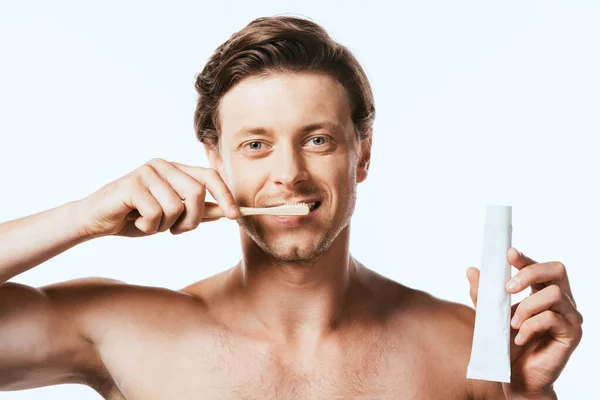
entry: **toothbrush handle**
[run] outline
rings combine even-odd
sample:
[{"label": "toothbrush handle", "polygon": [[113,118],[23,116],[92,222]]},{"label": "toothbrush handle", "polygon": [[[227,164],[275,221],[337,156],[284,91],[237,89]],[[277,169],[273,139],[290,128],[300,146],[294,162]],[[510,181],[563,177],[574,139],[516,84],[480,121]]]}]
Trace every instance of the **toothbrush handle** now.
[{"label": "toothbrush handle", "polygon": [[[210,204],[206,204],[204,211],[203,219],[221,218],[225,216],[224,215],[221,209],[216,205]],[[242,216],[255,215],[260,213],[265,210],[262,208],[243,207],[239,207],[241,217]]]},{"label": "toothbrush handle", "polygon": [[[239,207],[240,213],[241,216],[258,215],[278,215],[282,216],[301,215],[307,215],[310,211],[308,205],[304,204],[297,204],[293,205],[286,205],[271,207]],[[205,204],[203,219],[211,219],[224,217],[223,213],[219,207],[214,204]]]},{"label": "toothbrush handle", "polygon": [[209,204],[205,204],[203,219],[208,219],[225,217],[221,209],[216,205]]}]

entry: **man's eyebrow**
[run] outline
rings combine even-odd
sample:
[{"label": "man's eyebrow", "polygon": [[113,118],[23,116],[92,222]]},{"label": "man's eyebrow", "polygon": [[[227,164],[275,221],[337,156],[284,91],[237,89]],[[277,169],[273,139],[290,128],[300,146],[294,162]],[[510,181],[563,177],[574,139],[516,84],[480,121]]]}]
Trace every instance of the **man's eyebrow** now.
[{"label": "man's eyebrow", "polygon": [[307,133],[320,129],[326,129],[332,131],[341,131],[343,130],[342,126],[338,123],[330,121],[321,121],[319,122],[311,123],[311,124],[304,126],[301,130],[302,133]]},{"label": "man's eyebrow", "polygon": [[234,136],[234,137],[238,137],[256,134],[257,135],[265,135],[271,133],[271,131],[265,128],[261,127],[252,127],[244,126],[237,130],[237,131]]},{"label": "man's eyebrow", "polygon": [[[300,128],[299,133],[308,133],[320,129],[326,129],[331,131],[338,132],[343,130],[342,126],[338,123],[330,121],[322,121],[311,123]],[[243,126],[235,133],[234,137],[238,137],[256,134],[257,135],[265,135],[272,134],[273,130],[262,127],[255,127]]]}]

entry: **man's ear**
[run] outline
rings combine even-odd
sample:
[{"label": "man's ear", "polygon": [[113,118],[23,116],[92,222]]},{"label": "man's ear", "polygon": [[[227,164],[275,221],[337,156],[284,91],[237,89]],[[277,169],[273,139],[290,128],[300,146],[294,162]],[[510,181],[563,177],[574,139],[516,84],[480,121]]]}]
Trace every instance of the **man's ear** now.
[{"label": "man's ear", "polygon": [[370,161],[371,157],[372,137],[372,127],[366,133],[365,138],[361,140],[360,144],[359,155],[359,159],[357,167],[357,183],[361,183],[367,178]]}]

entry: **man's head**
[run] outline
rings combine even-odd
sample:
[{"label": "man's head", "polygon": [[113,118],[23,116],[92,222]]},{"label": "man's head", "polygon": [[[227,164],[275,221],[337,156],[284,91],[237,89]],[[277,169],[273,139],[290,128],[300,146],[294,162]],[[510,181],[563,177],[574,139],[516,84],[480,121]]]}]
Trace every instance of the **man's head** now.
[{"label": "man's head", "polygon": [[369,165],[372,128],[375,112],[371,88],[364,72],[357,61],[346,48],[333,41],[321,27],[307,20],[289,17],[256,19],[218,48],[198,77],[196,83],[199,98],[194,120],[197,136],[205,146],[212,167],[220,171],[240,206],[268,206],[302,200],[318,201],[318,207],[302,220],[293,223],[266,216],[239,219],[242,229],[270,256],[283,261],[309,261],[327,249],[350,220],[355,204],[356,184],[365,179]]}]

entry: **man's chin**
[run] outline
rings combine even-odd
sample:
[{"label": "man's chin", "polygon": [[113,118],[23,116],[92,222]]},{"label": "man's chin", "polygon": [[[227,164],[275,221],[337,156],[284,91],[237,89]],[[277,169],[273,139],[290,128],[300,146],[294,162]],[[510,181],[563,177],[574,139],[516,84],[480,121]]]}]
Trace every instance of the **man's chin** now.
[{"label": "man's chin", "polygon": [[294,229],[287,229],[283,231],[270,231],[261,225],[255,225],[245,224],[241,225],[242,229],[267,256],[271,257],[274,261],[292,263],[309,263],[313,261],[327,250],[333,242],[330,232],[325,232],[315,228],[309,229],[302,228]]},{"label": "man's chin", "polygon": [[258,243],[257,243],[265,253],[276,261],[291,263],[307,263],[313,261],[326,250],[321,246],[316,246],[314,242],[310,243],[306,243],[272,242],[266,242]]}]

